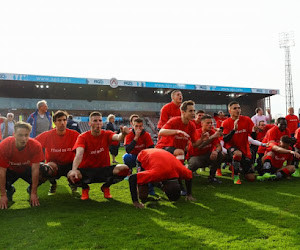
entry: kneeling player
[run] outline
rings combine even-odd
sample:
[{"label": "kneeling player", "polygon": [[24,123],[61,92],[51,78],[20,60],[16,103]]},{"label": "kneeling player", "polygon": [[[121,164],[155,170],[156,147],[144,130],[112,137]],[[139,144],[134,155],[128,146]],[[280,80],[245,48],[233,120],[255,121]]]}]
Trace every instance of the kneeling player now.
[{"label": "kneeling player", "polygon": [[[289,177],[293,173],[295,172],[295,166],[291,164],[293,160],[293,157],[300,158],[300,154],[296,152],[291,150],[292,139],[288,136],[282,136],[279,143],[273,142],[270,145],[267,149],[265,156],[262,158],[263,166],[263,175],[257,177],[258,180],[262,180],[272,178],[276,179],[280,179],[285,177]],[[287,165],[283,167],[284,161],[287,161]]]},{"label": "kneeling player", "polygon": [[163,190],[171,201],[177,201],[180,197],[180,193],[181,189],[178,180],[186,179],[187,193],[186,200],[195,200],[192,196],[191,191],[192,171],[183,166],[179,160],[175,156],[168,152],[164,150],[160,149],[145,149],[139,153],[137,160],[140,167],[142,171],[129,177],[130,190],[133,203],[134,206],[138,208],[143,208],[144,206],[138,199],[138,190],[139,192],[139,196],[142,201],[147,199],[148,193],[148,183],[156,183],[161,182]]},{"label": "kneeling player", "polygon": [[0,143],[0,189],[1,193],[0,206],[1,209],[7,209],[9,199],[11,202],[15,189],[12,184],[20,178],[21,178],[30,184],[28,191],[30,195],[30,202],[31,206],[39,206],[39,202],[37,194],[37,189],[39,182],[39,174],[40,162],[44,160],[41,144],[30,137],[31,125],[24,122],[16,122],[14,129],[14,136],[9,137]]},{"label": "kneeling player", "polygon": [[[75,156],[75,152],[72,149],[79,135],[78,131],[67,129],[67,112],[59,110],[53,116],[53,121],[55,124],[55,129],[49,130],[51,131],[46,131],[36,137],[35,139],[40,142],[42,146],[45,150],[45,156],[47,164],[50,168],[57,171],[49,171],[52,172],[56,172],[56,175],[50,173],[50,178],[51,186],[48,195],[55,195],[57,186],[56,179],[58,179],[62,176],[67,176],[67,174],[72,168],[72,163]],[[76,195],[75,189],[71,185],[72,194]]]},{"label": "kneeling player", "polygon": [[228,151],[228,155],[232,161],[232,165],[234,170],[234,179],[233,177],[234,184],[242,184],[239,176],[240,172],[243,174],[248,181],[254,181],[255,179],[254,171],[253,171],[251,163],[251,156],[250,147],[248,142],[248,138],[252,133],[255,134],[254,129],[255,131],[254,125],[250,118],[246,116],[241,116],[241,108],[238,102],[234,101],[228,104],[228,110],[230,114],[230,118],[226,119],[222,124],[224,129],[223,133],[224,133],[223,139],[225,143],[225,147]]}]

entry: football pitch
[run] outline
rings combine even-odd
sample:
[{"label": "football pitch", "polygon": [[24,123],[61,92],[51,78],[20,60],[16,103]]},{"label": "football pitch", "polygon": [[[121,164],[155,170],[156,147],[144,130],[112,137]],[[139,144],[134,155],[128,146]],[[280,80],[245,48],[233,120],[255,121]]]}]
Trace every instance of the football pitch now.
[{"label": "football pitch", "polygon": [[[114,199],[106,200],[100,190],[101,184],[90,184],[90,200],[84,201],[72,197],[66,178],[61,178],[58,182],[57,192],[55,196],[48,196],[49,182],[44,183],[38,190],[41,206],[33,208],[28,204],[27,183],[20,179],[15,183],[16,191],[9,209],[0,211],[1,232],[0,237],[0,249],[158,249],[268,249],[272,248],[281,249],[300,249],[300,178],[293,178],[289,180],[247,183],[245,180],[242,185],[233,185],[229,170],[223,170],[224,176],[220,178],[224,183],[212,185],[207,183],[208,170],[193,178],[193,196],[198,200],[194,202],[186,202],[183,196],[178,202],[169,202],[160,190],[155,189],[160,198],[154,197],[146,203],[145,209],[140,210],[133,207],[130,195],[128,181],[125,180],[111,187],[111,193]],[[117,159],[120,163],[125,149],[121,149]]]}]

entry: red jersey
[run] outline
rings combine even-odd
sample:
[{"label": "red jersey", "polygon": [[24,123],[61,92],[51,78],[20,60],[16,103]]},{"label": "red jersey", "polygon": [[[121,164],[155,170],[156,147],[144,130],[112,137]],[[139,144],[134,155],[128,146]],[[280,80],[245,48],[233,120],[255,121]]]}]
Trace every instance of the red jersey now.
[{"label": "red jersey", "polygon": [[[189,145],[188,150],[188,154],[187,159],[188,159],[192,156],[196,156],[203,155],[209,153],[211,153],[216,147],[220,142],[219,138],[215,138],[214,140],[209,143],[209,144],[204,147],[200,149],[197,147],[193,147],[191,143]],[[200,139],[203,132],[202,129],[197,129],[196,131],[197,139]],[[216,131],[212,129],[209,133],[210,136],[214,134],[215,132]]]},{"label": "red jersey", "polygon": [[257,133],[256,137],[256,140],[261,141],[263,140],[268,130],[275,126],[274,124],[268,124],[264,127],[266,128],[262,131],[257,132],[256,135]]},{"label": "red jersey", "polygon": [[293,134],[294,134],[296,129],[298,128],[299,120],[297,116],[295,115],[288,115],[284,118],[287,120],[287,127],[292,135]]},{"label": "red jersey", "polygon": [[[279,144],[280,143],[272,142],[274,143],[270,143],[269,147],[266,149],[266,153],[272,151],[274,153],[274,157],[271,160],[271,165],[276,168],[278,169],[282,168],[285,161],[292,161],[293,159],[293,155],[288,153],[287,154],[279,153],[271,150],[273,146],[278,146]],[[289,149],[291,150],[292,148],[290,147]]]},{"label": "red jersey", "polygon": [[188,169],[172,154],[164,150],[160,149],[156,149],[146,149],[140,152],[137,159],[140,162],[142,167],[145,171],[137,173],[137,183],[141,185],[146,184],[152,182],[159,182],[164,180],[177,178],[182,180],[183,179],[188,180],[192,179],[192,171]]},{"label": "red jersey", "polygon": [[21,173],[29,166],[32,166],[33,163],[38,163],[44,160],[44,157],[41,144],[35,140],[30,137],[24,149],[20,150],[17,149],[16,144],[15,138],[12,136],[8,137],[0,143],[0,167],[8,168],[16,172]]},{"label": "red jersey", "polygon": [[[288,135],[290,138],[290,133],[288,129],[287,129],[282,132],[280,130],[278,126],[274,126],[274,127],[268,130],[263,140],[262,141],[263,143],[267,143],[271,141],[278,142],[279,142],[281,137],[285,135]],[[264,153],[266,149],[265,147],[259,146],[257,153]]]},{"label": "red jersey", "polygon": [[293,146],[296,148],[300,149],[300,128],[298,128],[295,132],[295,137],[297,140],[295,145]]},{"label": "red jersey", "polygon": [[186,138],[185,136],[181,135],[164,136],[160,136],[160,137],[157,143],[156,148],[173,147],[185,150],[186,147],[189,140],[193,141],[191,142],[196,142],[197,139],[196,134],[196,129],[195,124],[191,121],[188,122],[188,124],[183,124],[181,117],[172,117],[163,127],[163,129],[172,129],[181,130],[187,133],[190,137],[191,138]]},{"label": "red jersey", "polygon": [[82,161],[79,166],[79,168],[90,168],[103,167],[110,166],[109,146],[112,142],[112,138],[115,133],[111,131],[107,130],[101,130],[100,136],[93,136],[90,130],[84,133],[79,135],[73,149],[74,150],[79,147],[84,148],[84,153]]},{"label": "red jersey", "polygon": [[43,132],[42,134],[38,135],[35,139],[40,142],[43,148],[45,148],[45,157],[47,162],[54,162],[59,165],[66,165],[73,162],[73,160],[75,156],[75,152],[72,150],[75,143],[79,134],[78,132],[74,130],[66,129],[66,133],[63,135],[58,135],[56,131],[56,129],[51,129],[53,130]]},{"label": "red jersey", "polygon": [[216,122],[216,128],[220,128],[222,124],[222,122],[226,120],[227,118],[228,117],[224,117],[222,118],[218,116],[215,116],[214,118]]},{"label": "red jersey", "polygon": [[160,112],[160,118],[157,127],[159,129],[161,129],[166,123],[170,118],[178,116],[181,116],[180,106],[176,105],[173,101],[163,106]]},{"label": "red jersey", "polygon": [[[138,155],[141,150],[148,148],[154,144],[152,140],[151,136],[148,132],[144,131],[144,133],[142,133],[138,139],[134,148],[129,154]],[[135,136],[134,131],[135,130],[131,130],[131,132],[126,136],[124,141],[124,145],[129,145],[133,140]]]},{"label": "red jersey", "polygon": [[[231,147],[234,147],[241,151],[247,158],[251,158],[251,155],[250,148],[248,140],[248,136],[251,135],[254,124],[250,118],[246,116],[240,116],[239,118],[238,125],[238,129],[235,133],[232,138],[229,142],[225,142],[225,148],[227,149]],[[234,126],[234,121],[232,118],[228,118],[222,123],[223,129],[224,127],[223,131],[224,135],[228,134],[233,130]]]},{"label": "red jersey", "polygon": [[196,127],[196,129],[201,129],[202,127],[201,122],[197,123],[196,124],[196,120],[192,120],[192,123],[193,121]]}]

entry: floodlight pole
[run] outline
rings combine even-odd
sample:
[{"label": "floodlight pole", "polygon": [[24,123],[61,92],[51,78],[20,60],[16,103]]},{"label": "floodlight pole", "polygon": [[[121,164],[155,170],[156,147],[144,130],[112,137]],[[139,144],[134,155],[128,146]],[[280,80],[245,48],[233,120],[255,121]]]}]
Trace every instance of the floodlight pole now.
[{"label": "floodlight pole", "polygon": [[291,63],[290,48],[291,46],[295,46],[294,37],[294,33],[292,32],[284,32],[279,34],[279,44],[280,48],[284,48],[285,50],[285,84],[286,104],[286,114],[287,112],[289,107],[294,107],[293,87],[292,80]]}]

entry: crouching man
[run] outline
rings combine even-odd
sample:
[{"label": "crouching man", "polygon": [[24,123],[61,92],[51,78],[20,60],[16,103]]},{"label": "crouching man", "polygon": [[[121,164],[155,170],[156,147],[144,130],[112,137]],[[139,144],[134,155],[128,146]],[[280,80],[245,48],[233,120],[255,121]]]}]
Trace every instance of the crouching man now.
[{"label": "crouching man", "polygon": [[30,137],[31,130],[32,128],[30,124],[23,122],[17,122],[14,127],[14,136],[10,136],[0,143],[0,190],[1,194],[0,205],[0,209],[7,209],[8,205],[8,201],[12,201],[12,197],[15,191],[13,184],[16,181],[20,178],[30,184],[29,188],[27,190],[30,195],[30,202],[31,206],[40,206],[37,194],[37,189],[39,182],[40,162],[44,160],[44,158],[41,144]]},{"label": "crouching man", "polygon": [[[269,147],[268,147],[264,156],[262,159],[263,165],[263,172],[261,176],[257,176],[257,180],[274,179],[280,179],[288,177],[295,172],[295,167],[292,163],[294,157],[298,159],[300,158],[300,154],[292,150],[291,145],[293,144],[293,140],[289,136],[285,135],[286,136],[282,136],[279,143],[271,142]],[[283,165],[286,160],[287,162],[286,166]]]},{"label": "crouching man", "polygon": [[116,183],[115,175],[126,177],[130,169],[125,165],[120,164],[116,166],[110,166],[109,147],[113,141],[122,141],[129,131],[127,127],[121,128],[121,133],[116,134],[108,130],[102,130],[103,122],[101,113],[97,112],[92,112],[89,117],[89,122],[90,130],[78,136],[77,140],[72,150],[76,150],[76,154],[73,162],[72,169],[68,174],[68,179],[73,183],[78,182],[78,185],[82,187],[82,194],[81,199],[85,200],[89,199],[89,183],[94,183],[105,182],[101,188],[105,198],[112,198],[109,187],[112,184]]},{"label": "crouching man", "polygon": [[139,202],[139,198],[143,201],[147,199],[148,193],[148,183],[161,183],[162,189],[166,194],[170,201],[175,201],[179,199],[181,190],[179,180],[185,180],[187,189],[187,195],[186,200],[195,200],[192,196],[191,188],[192,184],[192,171],[188,169],[172,154],[164,150],[160,149],[145,149],[140,152],[137,159],[138,164],[141,169],[138,173],[130,176],[129,179],[130,190],[133,203],[134,206],[138,208],[143,208],[144,204]]}]

